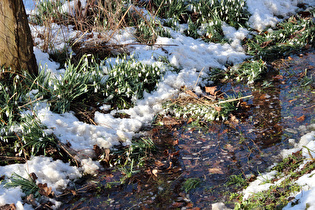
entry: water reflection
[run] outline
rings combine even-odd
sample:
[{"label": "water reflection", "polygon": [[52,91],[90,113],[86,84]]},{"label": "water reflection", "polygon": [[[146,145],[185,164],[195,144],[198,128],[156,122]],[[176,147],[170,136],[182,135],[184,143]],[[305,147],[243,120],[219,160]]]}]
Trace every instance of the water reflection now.
[{"label": "water reflection", "polygon": [[[280,93],[281,89],[279,80],[272,83],[272,87],[265,88],[261,87],[261,83],[257,83],[252,93],[253,97],[253,105],[252,114],[253,124],[255,128],[254,133],[256,134],[255,141],[257,144],[261,145],[261,148],[264,149],[270,147],[275,144],[281,142],[283,130],[281,123],[282,118],[281,114]],[[279,73],[278,71],[273,73]]]}]

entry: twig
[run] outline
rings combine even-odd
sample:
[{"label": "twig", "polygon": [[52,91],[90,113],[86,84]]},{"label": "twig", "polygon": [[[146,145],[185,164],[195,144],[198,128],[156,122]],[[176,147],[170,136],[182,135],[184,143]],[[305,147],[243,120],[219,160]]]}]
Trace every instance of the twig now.
[{"label": "twig", "polygon": [[241,98],[229,99],[224,101],[220,101],[216,103],[213,103],[213,105],[221,104],[226,103],[237,101],[247,98],[249,98],[253,96],[251,95],[247,95],[249,96],[239,97]]},{"label": "twig", "polygon": [[199,73],[198,77],[194,86],[194,89],[196,87],[199,80],[201,74],[204,69],[204,66],[201,71]]},{"label": "twig", "polygon": [[43,96],[40,97],[35,100],[29,102],[23,105],[18,107],[19,109],[24,107],[35,102],[40,100],[43,99]]},{"label": "twig", "polygon": [[80,165],[74,156],[76,154],[72,154],[66,147],[68,147],[62,143],[58,140],[58,146],[72,158],[78,168]]},{"label": "twig", "polygon": [[108,39],[108,40],[112,39],[112,38],[118,29],[120,25],[129,11],[132,6],[133,5],[130,5],[125,13],[121,19],[113,32]]},{"label": "twig", "polygon": [[16,157],[4,156],[0,156],[0,159],[7,160],[22,161],[26,162],[25,158],[21,157]]}]

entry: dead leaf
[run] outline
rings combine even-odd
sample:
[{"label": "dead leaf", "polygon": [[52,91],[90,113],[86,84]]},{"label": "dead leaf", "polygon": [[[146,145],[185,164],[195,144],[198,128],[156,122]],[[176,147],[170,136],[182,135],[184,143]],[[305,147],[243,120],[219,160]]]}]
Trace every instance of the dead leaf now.
[{"label": "dead leaf", "polygon": [[186,90],[185,93],[195,98],[199,98],[198,97],[195,93],[192,93],[194,92],[190,90]]},{"label": "dead leaf", "polygon": [[235,125],[239,123],[239,120],[236,118],[237,117],[232,114],[230,114],[230,122],[234,124]]},{"label": "dead leaf", "polygon": [[210,168],[208,169],[209,173],[214,174],[224,174],[224,173],[221,168]]},{"label": "dead leaf", "polygon": [[240,104],[240,106],[244,109],[249,109],[251,106],[246,103],[248,102],[242,101]]},{"label": "dead leaf", "polygon": [[2,206],[0,206],[0,209],[3,210],[15,210],[16,208],[15,204],[13,203],[11,204],[6,204]]},{"label": "dead leaf", "polygon": [[235,150],[235,148],[230,144],[226,144],[225,147],[229,152],[234,152]]},{"label": "dead leaf", "polygon": [[94,36],[94,34],[92,33],[90,34],[89,35],[88,33],[87,38],[93,38]]},{"label": "dead leaf", "polygon": [[193,203],[191,202],[190,202],[186,204],[186,208],[192,208],[193,207]]},{"label": "dead leaf", "polygon": [[179,208],[183,206],[185,204],[181,202],[175,202],[172,204],[172,208]]},{"label": "dead leaf", "polygon": [[178,139],[173,141],[173,146],[174,146],[178,145],[179,141]]},{"label": "dead leaf", "polygon": [[216,95],[215,94],[217,87],[218,86],[214,86],[212,87],[205,87],[205,91],[208,93],[212,95]]},{"label": "dead leaf", "polygon": [[222,109],[222,107],[220,106],[215,106],[214,109],[218,112],[220,112]]},{"label": "dead leaf", "polygon": [[164,166],[165,164],[158,160],[155,160],[155,165],[158,167]]},{"label": "dead leaf", "polygon": [[273,76],[272,78],[278,80],[282,80],[283,79],[283,75],[275,75],[277,76]]},{"label": "dead leaf", "polygon": [[37,175],[33,172],[29,174],[32,180],[35,181],[38,179]]},{"label": "dead leaf", "polygon": [[189,124],[194,120],[191,118],[189,118],[187,122],[187,124]]},{"label": "dead leaf", "polygon": [[44,184],[40,183],[38,185],[39,189],[39,193],[42,195],[46,196],[47,197],[52,197],[54,196],[54,192],[53,192],[51,187],[47,187],[47,183]]},{"label": "dead leaf", "polygon": [[263,42],[261,45],[262,48],[264,48],[268,46],[273,40],[268,40],[270,41]]},{"label": "dead leaf", "polygon": [[166,117],[163,117],[162,121],[163,125],[170,126],[179,124],[179,122],[175,119],[174,118],[165,116]]},{"label": "dead leaf", "polygon": [[111,149],[107,148],[105,150],[105,155],[104,160],[107,162],[109,162],[110,158],[110,154],[109,156],[110,152],[110,150]]},{"label": "dead leaf", "polygon": [[299,122],[303,122],[305,119],[305,115],[300,116],[302,117],[297,118],[295,119]]},{"label": "dead leaf", "polygon": [[179,151],[177,151],[173,153],[170,153],[169,157],[170,155],[170,158],[172,158],[175,156],[178,156],[180,154]]},{"label": "dead leaf", "polygon": [[154,169],[153,168],[152,173],[156,178],[159,171],[158,169]]},{"label": "dead leaf", "polygon": [[206,38],[211,39],[213,35],[210,33],[207,35],[206,34]]},{"label": "dead leaf", "polygon": [[298,99],[293,99],[288,101],[290,102],[288,103],[291,103],[297,100]]},{"label": "dead leaf", "polygon": [[261,94],[259,97],[260,100],[262,100],[266,99],[266,94]]},{"label": "dead leaf", "polygon": [[103,153],[102,149],[97,145],[95,145],[94,144],[93,149],[97,157],[101,156]]},{"label": "dead leaf", "polygon": [[26,203],[32,205],[33,206],[37,206],[36,203],[36,202],[35,198],[33,194],[29,194],[26,198]]}]

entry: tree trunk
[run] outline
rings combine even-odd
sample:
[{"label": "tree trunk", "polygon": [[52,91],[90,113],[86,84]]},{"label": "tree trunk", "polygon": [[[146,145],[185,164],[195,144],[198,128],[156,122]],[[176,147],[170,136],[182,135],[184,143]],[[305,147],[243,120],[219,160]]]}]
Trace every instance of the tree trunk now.
[{"label": "tree trunk", "polygon": [[24,5],[22,0],[0,0],[0,66],[3,66],[7,68],[10,67],[15,71],[19,72],[25,70],[32,74],[38,75],[38,69],[35,56],[33,50],[33,43],[30,29],[28,23],[27,16],[25,10]]}]

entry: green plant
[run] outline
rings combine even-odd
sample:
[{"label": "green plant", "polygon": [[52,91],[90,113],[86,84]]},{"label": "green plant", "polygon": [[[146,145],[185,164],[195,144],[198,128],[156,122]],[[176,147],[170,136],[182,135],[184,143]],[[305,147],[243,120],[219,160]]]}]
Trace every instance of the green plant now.
[{"label": "green plant", "polygon": [[3,185],[7,188],[17,187],[21,187],[21,188],[23,192],[27,196],[31,194],[33,194],[36,198],[40,196],[39,189],[39,188],[36,184],[35,180],[29,175],[29,179],[27,179],[15,173],[14,172],[10,178],[10,181],[4,184],[6,185]]},{"label": "green plant", "polygon": [[187,193],[191,190],[196,188],[201,182],[202,181],[198,178],[188,178],[183,184],[181,189],[185,191]]},{"label": "green plant", "polygon": [[141,21],[140,19],[140,23],[136,26],[136,37],[138,42],[143,43],[150,45],[154,44],[158,36],[165,37],[171,37],[169,31],[163,27],[160,21],[155,20],[145,21]]},{"label": "green plant", "polygon": [[154,14],[157,15],[162,18],[170,18],[178,20],[182,19],[181,18],[181,16],[185,14],[187,9],[187,5],[188,5],[185,0],[181,0],[177,1],[173,0],[151,0],[146,6],[149,11]]},{"label": "green plant", "polygon": [[57,77],[55,76],[51,76],[49,72],[47,74],[43,71],[40,72],[39,76],[33,79],[36,83],[38,90],[39,90],[35,97],[42,97],[46,99],[51,103],[53,112],[62,113],[69,111],[75,105],[85,106],[86,101],[94,101],[98,99],[104,92],[100,91],[105,89],[105,85],[106,75],[103,71],[101,67],[95,60],[93,56],[85,55],[79,60],[78,64],[74,64],[71,62],[71,58],[69,58],[65,67],[65,72],[61,75]]},{"label": "green plant", "polygon": [[226,184],[228,186],[233,185],[238,188],[239,187],[244,187],[248,186],[248,184],[247,180],[243,178],[243,174],[238,174],[240,175],[231,175],[228,180]]},{"label": "green plant", "polygon": [[261,33],[256,35],[252,38],[248,40],[245,44],[248,54],[254,56],[255,59],[261,59],[271,61],[280,57],[286,56],[295,51],[305,48],[309,45],[314,47],[315,45],[314,35],[315,33],[314,21],[312,21],[312,18],[303,18],[297,15],[291,17],[285,21],[280,22],[275,28],[271,30],[269,29]]},{"label": "green plant", "polygon": [[243,62],[241,65],[237,65],[230,68],[229,71],[230,75],[234,76],[238,82],[246,80],[248,84],[252,84],[253,83],[260,78],[262,74],[266,72],[267,68],[266,63],[262,60],[261,59],[257,61],[256,60],[248,61]]},{"label": "green plant", "polygon": [[135,160],[137,164],[137,166],[141,165],[143,161],[147,158],[148,158],[149,154],[153,152],[156,148],[154,142],[149,138],[141,138],[133,141],[131,145],[117,150],[113,150],[112,153],[117,156],[117,160],[113,160],[113,165],[123,165],[123,166],[127,165],[130,161],[131,160]]},{"label": "green plant", "polygon": [[38,1],[36,5],[37,8],[36,9],[37,13],[35,15],[31,15],[30,18],[30,22],[32,22],[38,25],[43,25],[48,21],[54,21],[63,19],[62,14],[61,7],[64,2],[65,1],[59,0],[54,1],[44,0],[40,0],[42,1]]},{"label": "green plant", "polygon": [[293,154],[285,158],[275,166],[271,169],[282,173],[287,174],[291,172],[296,170],[303,161],[304,157],[303,159],[302,152],[300,151],[298,152]]},{"label": "green plant", "polygon": [[120,167],[120,170],[123,175],[124,176],[120,179],[120,183],[123,184],[127,181],[126,180],[132,177],[132,175],[136,174],[137,173],[141,171],[137,170],[134,170],[134,159],[132,159],[130,165],[131,166],[126,166]]},{"label": "green plant", "polygon": [[218,20],[223,21],[232,26],[237,28],[241,26],[244,27],[249,17],[249,13],[247,10],[246,1],[242,0],[214,0],[210,1],[204,0],[200,0],[202,1],[195,1],[193,2],[193,6],[194,12],[196,12],[200,14],[200,20],[204,21],[207,20],[211,20],[213,21]]},{"label": "green plant", "polygon": [[20,124],[20,129],[15,128],[15,126],[8,126],[4,128],[5,132],[2,135],[1,140],[7,142],[14,142],[14,148],[16,152],[17,150],[20,156],[24,151],[25,153],[33,155],[42,154],[46,155],[46,149],[50,147],[54,148],[59,150],[58,142],[53,135],[49,135],[44,132],[45,127],[41,125],[38,119],[33,116],[27,114],[22,116]]},{"label": "green plant", "polygon": [[235,209],[258,209],[262,208],[267,209],[280,209],[284,207],[289,203],[288,198],[292,193],[297,192],[302,188],[296,184],[290,184],[285,181],[280,184],[281,185],[275,186],[271,186],[268,190],[261,192],[256,193],[246,200],[241,201],[235,205]]},{"label": "green plant", "polygon": [[109,64],[109,68],[108,79],[106,80],[106,84],[105,95],[108,96],[107,101],[111,103],[116,105],[117,108],[128,108],[132,106],[138,98],[142,98],[145,91],[146,92],[150,92],[154,90],[163,73],[162,69],[155,65],[149,65],[138,62],[133,58],[128,60],[124,56],[121,60],[117,59],[115,65]]},{"label": "green plant", "polygon": [[171,103],[170,101],[164,103],[163,106],[167,111],[176,117],[180,118],[178,117],[188,118],[190,117],[194,119],[199,119],[207,121],[212,121],[216,119],[217,119],[218,113],[214,108],[208,105],[199,104],[191,103],[184,104],[176,103]]},{"label": "green plant", "polygon": [[33,81],[28,79],[27,72],[21,72],[23,73],[16,72],[9,68],[3,68],[2,66],[0,73],[0,119],[1,123],[0,126],[9,126],[13,125],[15,121],[20,121],[20,115],[19,113],[22,109],[24,104],[30,102],[30,98],[26,95],[32,88]]}]

